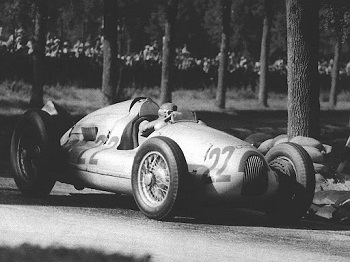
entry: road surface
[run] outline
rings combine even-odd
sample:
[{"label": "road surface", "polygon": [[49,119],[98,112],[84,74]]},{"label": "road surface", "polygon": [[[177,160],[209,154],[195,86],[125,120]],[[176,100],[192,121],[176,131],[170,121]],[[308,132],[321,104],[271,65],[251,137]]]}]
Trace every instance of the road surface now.
[{"label": "road surface", "polygon": [[186,217],[175,218],[173,222],[159,222],[145,218],[137,208],[132,198],[90,190],[77,191],[71,186],[57,183],[51,195],[44,199],[27,199],[21,196],[11,178],[0,178],[0,245],[15,246],[25,243],[46,247],[51,246],[60,246],[72,248],[93,248],[104,252],[138,256],[150,255],[152,261],[319,261],[350,261],[350,226],[344,226],[327,223],[322,221],[302,220],[298,225],[291,227],[270,225],[263,213],[243,209],[233,210],[224,210],[202,209],[200,218]]}]

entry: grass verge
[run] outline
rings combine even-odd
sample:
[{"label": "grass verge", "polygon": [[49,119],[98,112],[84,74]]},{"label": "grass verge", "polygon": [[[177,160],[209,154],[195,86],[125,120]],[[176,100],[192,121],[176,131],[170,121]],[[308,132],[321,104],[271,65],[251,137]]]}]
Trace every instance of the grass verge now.
[{"label": "grass verge", "polygon": [[[71,113],[77,115],[84,115],[107,105],[103,101],[103,95],[100,89],[84,89],[73,86],[63,86],[58,85],[54,86],[44,86],[44,102],[50,100],[54,101],[64,107]],[[228,89],[226,96],[226,112],[248,110],[287,110],[287,94],[270,93],[268,102],[270,106],[267,108],[261,107],[256,97],[256,93],[250,89]],[[16,115],[21,114],[29,109],[29,105],[31,86],[25,83],[18,81],[5,81],[0,84],[0,115]],[[215,91],[214,87],[201,90],[175,90],[173,93],[173,102],[177,104],[179,108],[197,111],[220,111],[215,105]],[[150,97],[159,103],[159,97],[160,91],[158,87],[153,88],[135,89],[124,90],[127,97],[131,98],[139,96],[145,96]],[[338,96],[338,102],[336,110],[350,110],[350,92],[341,92]],[[321,96],[321,110],[328,110],[327,95],[325,94]]]}]

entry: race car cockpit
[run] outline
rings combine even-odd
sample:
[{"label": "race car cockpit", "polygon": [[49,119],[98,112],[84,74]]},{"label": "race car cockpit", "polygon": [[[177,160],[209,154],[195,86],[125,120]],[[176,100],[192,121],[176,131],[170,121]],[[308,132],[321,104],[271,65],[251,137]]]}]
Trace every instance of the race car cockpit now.
[{"label": "race car cockpit", "polygon": [[142,103],[135,118],[128,123],[123,132],[120,143],[118,147],[119,150],[130,150],[136,148],[139,144],[138,133],[140,124],[144,121],[150,122],[158,118],[158,112],[159,108],[158,104],[151,99],[147,98],[137,98],[131,103],[130,112],[137,102]]},{"label": "race car cockpit", "polygon": [[[152,133],[159,130],[165,126],[174,123],[184,121],[198,122],[196,115],[194,112],[188,110],[182,111],[177,111],[177,106],[172,103],[167,103],[163,104],[159,107],[154,101],[148,98],[143,99],[138,99],[137,102],[142,102],[138,114],[124,129],[118,149],[123,150],[130,150],[135,148],[138,146]],[[130,107],[130,111],[135,103],[133,102]]]}]

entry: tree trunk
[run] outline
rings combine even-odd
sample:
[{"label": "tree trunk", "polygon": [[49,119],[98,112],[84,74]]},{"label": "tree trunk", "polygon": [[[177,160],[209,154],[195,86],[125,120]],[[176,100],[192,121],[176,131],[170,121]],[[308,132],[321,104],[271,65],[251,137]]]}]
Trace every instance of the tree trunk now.
[{"label": "tree trunk", "polygon": [[169,0],[167,5],[166,12],[165,35],[163,38],[162,61],[161,87],[160,102],[161,104],[172,101],[172,93],[170,85],[172,79],[175,55],[174,36],[175,38],[175,26],[176,18],[178,11],[178,0]]},{"label": "tree trunk", "polygon": [[228,53],[228,49],[230,42],[230,27],[231,5],[231,0],[221,0],[222,16],[222,31],[221,42],[219,62],[218,75],[218,83],[216,95],[216,107],[223,109],[225,108],[227,83],[227,75]]},{"label": "tree trunk", "polygon": [[104,29],[103,52],[103,64],[102,87],[102,91],[104,95],[104,99],[106,103],[111,104],[118,100],[121,93],[121,89],[117,93],[118,71],[117,61],[118,39],[117,27],[118,25],[118,1],[112,0],[104,0]]},{"label": "tree trunk", "polygon": [[270,51],[271,33],[271,27],[273,16],[273,4],[272,0],[264,0],[264,5],[265,13],[263,23],[263,28],[261,44],[260,65],[259,89],[258,99],[260,104],[264,107],[268,107],[268,72],[269,74],[268,65],[268,59]]},{"label": "tree trunk", "polygon": [[293,137],[299,135],[311,137],[319,139],[320,133],[320,127],[319,123],[320,113],[319,93],[320,85],[318,73],[318,58],[319,36],[319,0],[286,0],[287,18],[287,25],[288,75],[288,136]]},{"label": "tree trunk", "polygon": [[337,97],[339,78],[339,70],[340,58],[342,47],[342,40],[341,36],[339,36],[337,31],[337,38],[336,40],[334,58],[332,71],[331,76],[331,87],[329,97],[329,105],[330,109],[334,109],[336,105],[337,101]]},{"label": "tree trunk", "polygon": [[48,5],[46,0],[36,0],[36,10],[35,29],[33,43],[33,83],[31,92],[30,107],[35,108],[41,108],[43,105],[43,91],[45,70],[45,48],[46,40],[45,40],[47,28]]}]

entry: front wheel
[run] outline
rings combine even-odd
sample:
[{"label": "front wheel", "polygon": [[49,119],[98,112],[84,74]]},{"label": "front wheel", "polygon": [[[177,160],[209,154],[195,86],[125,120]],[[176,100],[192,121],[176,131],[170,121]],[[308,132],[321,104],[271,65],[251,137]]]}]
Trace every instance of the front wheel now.
[{"label": "front wheel", "polygon": [[315,187],[315,174],[312,161],[307,152],[299,145],[292,143],[281,143],[271,148],[265,156],[270,168],[278,174],[279,186],[277,194],[266,212],[274,222],[288,222],[286,223],[294,222],[301,218],[307,211],[312,203]]},{"label": "front wheel", "polygon": [[184,190],[186,186],[187,166],[184,156],[179,146],[172,140],[166,137],[155,137],[147,140],[142,144],[135,157],[132,173],[132,185],[134,198],[139,208],[147,217],[158,220],[165,220],[171,218],[178,209],[183,200],[182,198],[185,194]]},{"label": "front wheel", "polygon": [[21,118],[16,126],[12,136],[10,152],[10,162],[13,176],[17,186],[22,193],[22,194],[33,197],[39,197],[49,194],[55,184],[55,180],[49,172],[50,166],[50,155],[52,154],[51,150],[49,133],[50,123],[50,117],[48,113],[40,110],[32,110],[26,112]]}]

